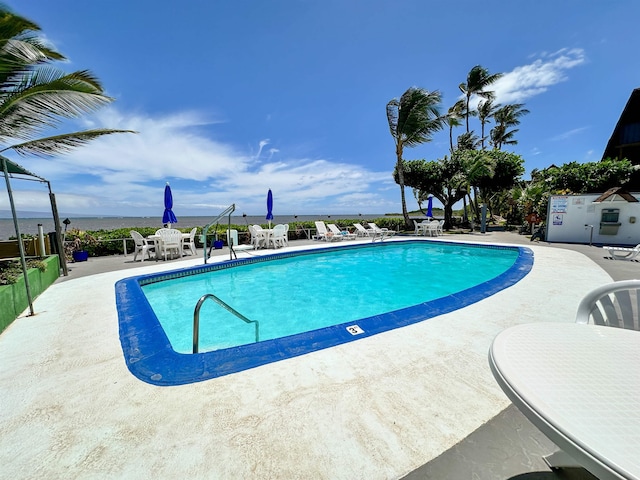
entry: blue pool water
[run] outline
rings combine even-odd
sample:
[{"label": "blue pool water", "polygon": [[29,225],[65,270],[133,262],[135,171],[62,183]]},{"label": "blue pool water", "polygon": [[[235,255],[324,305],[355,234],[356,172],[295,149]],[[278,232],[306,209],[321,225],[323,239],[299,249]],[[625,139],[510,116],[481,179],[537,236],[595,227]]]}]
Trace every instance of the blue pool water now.
[{"label": "blue pool water", "polygon": [[[517,282],[531,269],[533,258],[531,251],[525,248],[422,241],[405,241],[339,247],[278,254],[126,279],[116,285],[121,341],[129,369],[142,380],[159,385],[174,385],[208,379],[347,342],[420,321],[454,310],[478,301]],[[204,302],[200,316],[200,353],[191,355],[193,327],[193,310],[199,298],[206,293],[213,293],[245,316],[260,323],[260,341],[255,344],[255,330],[213,302]]]},{"label": "blue pool water", "polygon": [[[320,254],[291,257],[277,261],[256,263],[145,285],[143,291],[168,337],[174,350],[183,353],[191,353],[194,307],[203,294],[212,293],[246,317],[259,322],[259,337],[261,341],[287,336],[373,316],[423,303],[461,291],[494,278],[512,266],[518,256],[517,250],[482,249],[454,244],[416,242],[412,243],[390,243],[385,247],[371,246],[355,249],[338,249]],[[200,318],[199,352],[247,344],[255,341],[255,327],[245,323],[212,301],[203,303]]]}]

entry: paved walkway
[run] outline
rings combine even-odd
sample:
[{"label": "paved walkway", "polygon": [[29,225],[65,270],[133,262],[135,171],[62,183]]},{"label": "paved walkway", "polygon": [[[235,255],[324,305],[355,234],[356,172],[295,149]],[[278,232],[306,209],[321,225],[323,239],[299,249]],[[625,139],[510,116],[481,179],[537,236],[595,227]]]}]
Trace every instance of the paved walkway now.
[{"label": "paved walkway", "polygon": [[[166,262],[145,261],[140,265],[118,256],[70,265],[70,276],[55,283],[36,300],[36,316],[19,318],[0,337],[0,479],[31,478],[241,478],[388,479],[405,477],[414,479],[515,478],[528,472],[556,475],[545,470],[539,455],[549,453],[543,441],[523,421],[492,378],[486,359],[488,348],[495,335],[508,326],[533,321],[572,322],[578,302],[588,291],[613,279],[634,278],[638,263],[605,260],[603,250],[595,247],[536,244],[517,234],[493,232],[489,234],[449,235],[446,240],[524,243],[534,251],[535,264],[530,274],[516,285],[467,308],[423,322],[339,346],[200,383],[173,387],[156,387],[137,380],[126,368],[119,342],[113,284],[126,276],[204,263],[202,257]],[[290,249],[308,248],[319,242],[301,242]],[[215,256],[229,255],[225,248]]]}]

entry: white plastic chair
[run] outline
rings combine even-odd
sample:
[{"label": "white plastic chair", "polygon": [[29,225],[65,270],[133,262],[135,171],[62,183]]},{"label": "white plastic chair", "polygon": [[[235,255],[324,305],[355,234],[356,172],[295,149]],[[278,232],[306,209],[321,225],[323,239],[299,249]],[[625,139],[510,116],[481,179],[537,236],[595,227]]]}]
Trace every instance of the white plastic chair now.
[{"label": "white plastic chair", "polygon": [[146,254],[150,261],[152,251],[156,255],[155,249],[155,245],[151,244],[138,232],[133,230],[129,232],[131,236],[134,240],[135,244],[135,249],[133,261],[135,262],[138,254],[141,254],[141,258],[140,261],[143,262]]},{"label": "white plastic chair", "polygon": [[248,227],[249,231],[251,235],[251,244],[255,250],[266,246],[266,235],[261,226],[257,225],[253,225]]},{"label": "white plastic chair", "polygon": [[254,247],[248,244],[239,244],[238,235],[238,231],[234,229],[226,230],[227,244],[229,247],[233,246],[233,251],[239,251],[251,249]]},{"label": "white plastic chair", "polygon": [[[156,231],[156,234],[159,238],[159,245],[156,246],[162,251],[165,261],[167,257],[167,252],[171,252],[175,251],[178,256],[182,257],[182,232],[176,229],[163,228]],[[172,258],[174,254],[170,253]]]},{"label": "white plastic chair", "polygon": [[375,235],[383,237],[387,236],[387,237],[395,235],[395,231],[387,229],[388,228],[382,228],[378,227],[375,223],[371,222],[368,223],[368,224]]},{"label": "white plastic chair", "polygon": [[357,238],[357,234],[350,233],[347,231],[341,231],[336,225],[328,222],[327,226],[331,232],[335,235],[339,235],[348,240],[354,240]]},{"label": "white plastic chair", "polygon": [[326,241],[338,241],[342,240],[342,235],[337,236],[327,230],[326,224],[322,221],[316,221],[315,223],[317,232],[316,239]]},{"label": "white plastic chair", "polygon": [[640,244],[639,244],[632,248],[626,247],[603,246],[604,249],[608,250],[609,253],[614,260],[632,260],[636,258],[640,253]]},{"label": "white plastic chair", "polygon": [[268,238],[268,243],[267,248],[271,245],[275,248],[282,247],[286,246],[285,240],[285,236],[286,230],[284,224],[278,224],[274,226],[272,233]]},{"label": "white plastic chair", "polygon": [[369,237],[370,233],[364,226],[359,223],[355,223],[353,224],[356,229],[356,235],[359,237]]},{"label": "white plastic chair", "polygon": [[197,231],[197,227],[194,227],[191,231],[188,238],[183,238],[182,248],[183,250],[188,249],[192,255],[197,255],[196,247],[195,242],[195,236]]},{"label": "white plastic chair", "polygon": [[437,237],[439,234],[439,222],[435,220],[428,222],[428,232],[429,236],[433,236]]},{"label": "white plastic chair", "polygon": [[591,322],[597,325],[601,325],[636,330],[640,330],[640,280],[627,280],[610,283],[597,288],[587,294],[579,304],[576,316],[576,323],[586,324]]}]

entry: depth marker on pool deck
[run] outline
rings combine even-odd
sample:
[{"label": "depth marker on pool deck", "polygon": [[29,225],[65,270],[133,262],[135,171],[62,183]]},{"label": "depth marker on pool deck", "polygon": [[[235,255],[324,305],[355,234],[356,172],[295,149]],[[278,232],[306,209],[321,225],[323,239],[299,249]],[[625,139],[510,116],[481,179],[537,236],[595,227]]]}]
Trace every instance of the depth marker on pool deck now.
[{"label": "depth marker on pool deck", "polygon": [[345,328],[351,335],[356,335],[364,333],[364,331],[357,325],[353,325]]}]

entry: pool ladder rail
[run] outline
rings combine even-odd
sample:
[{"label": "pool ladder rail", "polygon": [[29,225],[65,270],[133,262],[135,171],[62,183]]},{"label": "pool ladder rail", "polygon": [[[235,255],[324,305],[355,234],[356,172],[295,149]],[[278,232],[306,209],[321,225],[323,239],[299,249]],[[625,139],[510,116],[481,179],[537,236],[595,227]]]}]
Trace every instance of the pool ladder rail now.
[{"label": "pool ladder rail", "polygon": [[215,295],[210,293],[202,296],[197,303],[194,311],[193,334],[193,354],[198,353],[199,339],[199,322],[200,310],[204,302],[209,298],[237,317],[246,323],[251,323],[255,324],[255,342],[259,342],[259,321],[249,319],[219,298]]}]

